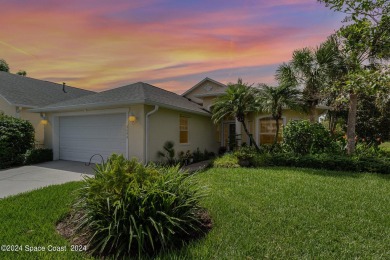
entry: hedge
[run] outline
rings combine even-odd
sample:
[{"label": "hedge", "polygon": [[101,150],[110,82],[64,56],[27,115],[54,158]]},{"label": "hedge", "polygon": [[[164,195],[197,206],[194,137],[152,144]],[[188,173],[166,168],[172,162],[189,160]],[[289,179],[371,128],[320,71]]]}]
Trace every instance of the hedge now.
[{"label": "hedge", "polygon": [[24,155],[26,151],[33,148],[34,142],[34,129],[31,123],[25,120],[12,117],[4,115],[0,113],[0,169],[23,164],[24,159]]},{"label": "hedge", "polygon": [[281,153],[277,154],[258,154],[253,160],[253,167],[272,166],[278,166],[297,167],[321,169],[358,172],[373,172],[377,173],[390,174],[390,158],[382,157],[364,157],[354,156],[354,157],[343,155],[322,154],[306,155],[301,156],[288,153]]}]

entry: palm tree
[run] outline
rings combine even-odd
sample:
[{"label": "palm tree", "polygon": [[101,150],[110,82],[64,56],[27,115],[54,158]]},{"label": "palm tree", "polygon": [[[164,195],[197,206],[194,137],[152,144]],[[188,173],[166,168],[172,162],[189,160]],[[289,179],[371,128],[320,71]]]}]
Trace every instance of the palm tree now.
[{"label": "palm tree", "polygon": [[276,87],[273,87],[263,84],[259,86],[261,88],[259,92],[258,99],[259,104],[260,102],[261,111],[270,113],[276,124],[276,131],[273,145],[277,144],[280,126],[279,121],[282,117],[283,108],[284,109],[288,108],[293,109],[298,109],[301,105],[299,99],[300,91],[295,88],[295,87],[287,85],[280,85]]},{"label": "palm tree", "polygon": [[247,84],[242,82],[242,79],[238,79],[238,82],[233,84],[233,83],[228,84],[228,87],[225,95],[218,97],[216,101],[212,107],[212,119],[216,124],[227,117],[235,117],[242,125],[246,134],[247,134],[251,141],[254,145],[257,151],[260,150],[253,137],[249,132],[246,125],[245,120],[246,115],[250,112],[258,111],[259,109],[258,103],[256,97],[256,90]]},{"label": "palm tree", "polygon": [[302,97],[309,112],[311,122],[316,122],[316,106],[325,98],[321,91],[330,83],[332,76],[338,69],[338,54],[337,47],[332,39],[329,39],[314,50],[309,48],[304,48],[293,52],[292,60],[288,63],[284,63],[277,68],[276,79],[284,85],[303,86]]}]

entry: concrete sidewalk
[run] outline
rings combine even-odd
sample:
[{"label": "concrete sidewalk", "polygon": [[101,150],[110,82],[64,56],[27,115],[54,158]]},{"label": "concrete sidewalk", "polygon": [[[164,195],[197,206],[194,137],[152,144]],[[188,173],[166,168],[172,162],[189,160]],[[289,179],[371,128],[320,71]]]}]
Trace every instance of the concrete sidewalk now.
[{"label": "concrete sidewalk", "polygon": [[88,166],[81,162],[65,161],[53,161],[39,164],[8,169],[4,170],[0,170],[0,198],[32,190],[50,185],[82,180],[84,175],[88,175],[93,176],[93,169],[94,165]]},{"label": "concrete sidewalk", "polygon": [[187,170],[189,172],[193,172],[203,170],[206,168],[211,165],[212,160],[205,160],[207,161],[203,161],[187,165],[182,167],[183,170]]}]

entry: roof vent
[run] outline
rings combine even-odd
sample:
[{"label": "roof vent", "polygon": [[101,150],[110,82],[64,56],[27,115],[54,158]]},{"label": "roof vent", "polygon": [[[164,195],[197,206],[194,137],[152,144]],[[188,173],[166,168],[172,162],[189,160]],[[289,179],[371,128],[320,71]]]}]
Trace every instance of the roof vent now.
[{"label": "roof vent", "polygon": [[63,82],[63,89],[62,89],[64,93],[67,93],[66,89],[65,91],[66,84],[67,83]]}]

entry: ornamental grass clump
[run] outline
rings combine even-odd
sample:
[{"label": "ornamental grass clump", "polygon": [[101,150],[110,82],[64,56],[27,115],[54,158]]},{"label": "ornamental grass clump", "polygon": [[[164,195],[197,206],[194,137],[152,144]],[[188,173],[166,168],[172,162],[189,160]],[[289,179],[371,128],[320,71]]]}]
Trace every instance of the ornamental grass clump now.
[{"label": "ornamental grass clump", "polygon": [[85,178],[84,186],[79,193],[79,198],[75,205],[75,211],[82,217],[77,221],[81,223],[78,230],[78,234],[89,233],[89,248],[95,256],[112,256],[119,258],[132,256],[151,255],[159,251],[181,246],[191,239],[199,237],[207,231],[205,216],[207,212],[200,206],[199,201],[204,195],[204,188],[198,185],[193,176],[181,171],[178,166],[161,168],[153,165],[145,166],[135,160],[127,160],[121,155],[112,155],[105,164],[95,166],[95,178]]}]

